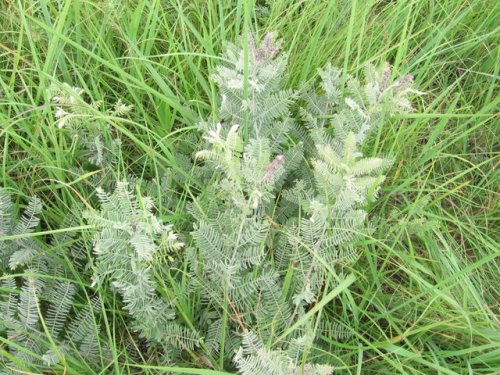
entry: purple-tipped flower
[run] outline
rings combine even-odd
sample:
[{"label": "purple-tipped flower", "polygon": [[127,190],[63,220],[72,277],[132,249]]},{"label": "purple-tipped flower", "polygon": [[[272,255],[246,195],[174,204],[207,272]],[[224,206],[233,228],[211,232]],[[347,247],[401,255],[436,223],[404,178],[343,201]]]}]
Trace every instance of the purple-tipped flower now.
[{"label": "purple-tipped flower", "polygon": [[405,89],[409,87],[413,81],[413,76],[409,74],[407,75],[406,75],[401,78],[394,83],[394,87],[396,91],[400,91]]},{"label": "purple-tipped flower", "polygon": [[273,181],[276,177],[277,172],[280,167],[284,164],[285,159],[284,155],[279,155],[274,158],[274,159],[269,165],[266,170],[266,174],[264,175],[263,180],[264,182]]},{"label": "purple-tipped flower", "polygon": [[388,88],[389,87],[392,70],[391,66],[386,63],[382,73],[382,76],[380,84],[380,88],[382,91]]},{"label": "purple-tipped flower", "polygon": [[279,51],[279,43],[276,42],[274,38],[274,33],[270,32],[265,35],[264,39],[258,48],[255,55],[257,63],[262,61],[273,59]]},{"label": "purple-tipped flower", "polygon": [[248,48],[251,54],[254,55],[256,54],[256,49],[255,40],[252,32],[249,32],[248,37]]}]

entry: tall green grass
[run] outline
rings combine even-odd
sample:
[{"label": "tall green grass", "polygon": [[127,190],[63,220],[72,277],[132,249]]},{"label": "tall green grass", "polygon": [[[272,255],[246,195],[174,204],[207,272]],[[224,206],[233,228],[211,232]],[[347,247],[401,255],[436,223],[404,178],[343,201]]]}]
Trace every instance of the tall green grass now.
[{"label": "tall green grass", "polygon": [[[425,92],[416,104],[416,112],[386,121],[366,153],[393,155],[396,161],[373,212],[381,218],[380,231],[364,244],[363,255],[350,271],[358,278],[347,291],[338,296],[349,309],[350,321],[337,321],[353,336],[340,343],[328,337],[338,373],[485,374],[500,372],[499,288],[498,173],[498,111],[499,35],[500,3],[492,0],[387,1],[383,0],[277,1],[153,0],[5,0],[0,3],[0,184],[13,192],[21,204],[26,196],[37,194],[45,201],[44,232],[56,228],[74,202],[90,203],[95,182],[91,172],[85,175],[74,174],[71,156],[78,152],[54,126],[54,110],[47,91],[52,82],[59,81],[84,88],[91,98],[111,105],[119,99],[135,106],[130,121],[107,119],[128,143],[121,162],[111,172],[118,180],[130,173],[150,179],[167,168],[180,169],[180,161],[175,158],[177,147],[185,147],[198,119],[216,120],[217,92],[209,77],[225,43],[249,31],[259,35],[276,30],[290,56],[288,85],[295,87],[301,82],[315,78],[318,68],[329,62],[356,76],[364,63],[390,61],[398,75],[410,73],[415,76],[416,87]],[[113,361],[103,364],[101,373],[161,373],[170,369],[151,365],[140,347],[134,359],[124,349],[125,337],[131,334],[123,329],[123,315],[115,310],[113,296],[106,294],[105,331],[101,339],[112,347]],[[208,374],[223,373],[224,369],[204,370],[203,356],[193,353],[176,373]],[[165,290],[176,295],[187,322],[195,302],[186,299],[180,282],[178,290]],[[66,363],[67,374],[93,373],[89,365],[75,357]],[[80,284],[90,283],[67,259],[60,260]],[[329,314],[335,322],[338,311],[334,300],[323,305],[320,314]],[[162,212],[172,223],[182,219],[183,202],[175,212]],[[186,197],[204,187],[186,185]],[[0,338],[0,355],[5,355],[6,338]]]}]

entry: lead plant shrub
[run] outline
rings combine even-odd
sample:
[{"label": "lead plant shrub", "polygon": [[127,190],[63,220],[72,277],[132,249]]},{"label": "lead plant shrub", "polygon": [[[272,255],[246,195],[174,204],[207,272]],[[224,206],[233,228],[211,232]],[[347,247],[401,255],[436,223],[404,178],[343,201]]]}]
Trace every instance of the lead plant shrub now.
[{"label": "lead plant shrub", "polygon": [[[250,35],[246,55],[242,47],[229,43],[223,61],[212,76],[220,91],[219,123],[200,122],[201,141],[192,156],[178,156],[195,186],[203,186],[188,203],[189,227],[174,228],[159,218],[155,202],[138,192],[147,185],[138,181],[137,192],[133,192],[134,184],[119,181],[112,193],[97,189],[98,207],[85,213],[88,222],[94,229],[92,271],[94,288],[111,290],[121,297],[131,331],[145,341],[150,352],[160,353],[169,364],[187,360],[185,354],[212,368],[235,367],[244,375],[329,374],[333,368],[313,348],[320,346],[319,335],[334,336],[339,340],[349,334],[324,315],[323,321],[303,318],[320,297],[344,277],[345,266],[358,259],[359,242],[374,232],[367,211],[368,204],[376,198],[392,160],[386,157],[364,157],[363,152],[371,133],[390,115],[410,110],[411,75],[393,81],[391,67],[366,65],[364,82],[329,65],[319,72],[320,82],[302,86],[299,90],[284,89],[287,62],[272,34],[267,34],[259,45]],[[39,332],[37,302],[45,286],[43,280],[27,277],[25,281],[7,278],[5,288],[19,291],[3,299],[0,308],[6,323],[2,328],[16,345],[9,349],[16,354],[19,347],[35,347],[25,332]],[[37,273],[47,274],[37,243],[26,238],[3,243],[1,250],[7,262],[3,267],[37,267]],[[58,318],[53,325],[58,344],[44,351],[37,349],[48,365],[63,359],[67,341],[78,344],[85,336],[78,315],[75,323]],[[58,126],[78,129],[82,120],[90,119],[80,90],[66,87],[70,96],[56,96]],[[38,223],[39,203],[35,198],[18,224],[8,215],[1,215],[2,235],[31,232]],[[66,289],[68,298],[44,297],[67,318],[75,291],[71,284],[64,284],[53,290]],[[196,302],[180,314],[171,290],[179,290],[181,285],[185,292],[184,301]],[[0,200],[2,212],[10,212],[9,200],[4,197]],[[179,189],[175,181],[169,181],[165,196]],[[165,255],[176,253],[174,263],[165,262]],[[95,144],[94,132],[98,124],[85,137]],[[48,307],[47,318],[54,316]],[[177,182],[188,183],[184,176]],[[169,275],[161,280],[157,275]]]},{"label": "lead plant shrub", "polygon": [[[328,368],[310,364],[299,366],[297,359],[287,354],[291,344],[274,341],[303,316],[320,297],[328,272],[341,280],[344,266],[358,258],[358,242],[372,233],[366,208],[368,203],[376,198],[386,170],[392,165],[392,159],[382,157],[363,157],[362,149],[368,137],[383,121],[386,116],[412,109],[407,95],[415,92],[411,87],[411,75],[392,82],[389,65],[378,69],[369,64],[365,70],[366,83],[362,83],[348,74],[343,82],[341,71],[330,66],[320,71],[321,81],[319,91],[313,86],[305,87],[299,92],[282,88],[286,67],[286,55],[278,53],[280,47],[269,33],[259,46],[250,36],[248,50],[248,71],[245,73],[245,54],[242,48],[230,44],[224,56],[228,63],[217,67],[214,77],[220,91],[219,123],[212,125],[204,123],[200,125],[207,148],[194,154],[198,163],[218,176],[192,204],[191,209],[196,220],[192,234],[193,241],[186,251],[192,277],[192,290],[201,296],[203,313],[208,316],[201,327],[212,354],[230,358],[235,346],[242,345],[233,360],[243,374],[329,373]],[[306,340],[306,330],[297,329],[291,335],[292,340]],[[246,87],[243,78],[248,77]]]}]

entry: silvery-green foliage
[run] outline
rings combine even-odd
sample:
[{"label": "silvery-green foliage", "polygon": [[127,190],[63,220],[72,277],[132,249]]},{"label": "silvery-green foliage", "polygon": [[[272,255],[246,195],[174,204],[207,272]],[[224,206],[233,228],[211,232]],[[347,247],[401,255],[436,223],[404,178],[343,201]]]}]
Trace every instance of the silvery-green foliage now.
[{"label": "silvery-green foliage", "polygon": [[[192,234],[195,245],[187,250],[194,290],[200,291],[207,306],[231,307],[235,316],[232,322],[224,321],[224,312],[215,313],[214,318],[217,323],[206,332],[213,353],[221,351],[214,343],[214,337],[235,337],[244,329],[251,329],[263,339],[270,342],[303,315],[311,304],[318,300],[324,284],[327,268],[341,277],[344,266],[358,258],[358,243],[372,233],[366,206],[376,198],[386,170],[392,165],[391,159],[380,157],[364,157],[362,151],[368,135],[379,126],[385,116],[410,109],[408,95],[414,92],[409,75],[391,84],[389,67],[377,69],[370,65],[366,69],[366,81],[363,85],[356,79],[329,65],[319,72],[321,82],[318,91],[315,86],[303,87],[298,111],[307,131],[302,130],[292,118],[291,105],[296,99],[295,92],[282,90],[282,79],[286,70],[286,56],[278,54],[278,47],[272,35],[267,35],[257,47],[253,37],[249,38],[247,67],[243,48],[230,44],[224,57],[228,61],[217,68],[214,78],[219,87],[222,98],[219,110],[220,123],[213,125],[203,123],[200,127],[207,147],[194,155],[212,174],[211,183],[189,208],[197,219]],[[272,351],[262,347],[244,348],[256,340],[247,341],[234,359],[244,374],[296,373],[296,364],[279,350]],[[304,364],[301,373],[323,373],[324,367]],[[284,290],[284,278],[289,279]]]},{"label": "silvery-green foliage", "polygon": [[[372,230],[367,220],[366,204],[374,200],[385,177],[382,173],[392,165],[392,159],[376,157],[365,158],[361,151],[368,134],[379,126],[384,116],[411,109],[408,95],[415,92],[411,87],[411,76],[406,76],[391,84],[390,80],[391,70],[387,65],[379,70],[368,64],[365,72],[366,83],[362,84],[352,76],[348,76],[346,85],[342,85],[342,72],[330,65],[320,71],[321,85],[320,93],[311,88],[303,90],[302,98],[307,105],[299,110],[309,129],[309,135],[314,145],[305,151],[311,154],[312,180],[298,180],[295,185],[283,191],[282,212],[286,221],[286,238],[282,238],[277,253],[278,264],[286,271],[289,263],[293,260],[295,269],[293,302],[298,306],[306,306],[313,301],[321,286],[324,272],[323,261],[338,269],[357,258],[356,242],[371,234]],[[293,212],[306,212],[310,215],[299,222],[292,219]]]},{"label": "silvery-green foliage", "polygon": [[[218,306],[219,310],[215,312],[215,319],[222,319],[224,306],[229,302],[235,310],[245,312],[244,323],[251,324],[262,319],[268,321],[272,320],[283,327],[291,313],[282,298],[276,272],[269,267],[266,258],[266,241],[270,228],[270,221],[265,217],[271,211],[277,191],[276,183],[285,172],[283,167],[284,155],[273,156],[268,138],[251,138],[244,148],[237,124],[225,130],[220,123],[206,132],[205,138],[212,147],[197,153],[197,158],[212,163],[213,169],[221,171],[220,179],[212,186],[208,188],[205,195],[197,197],[191,206],[192,213],[201,219],[196,222],[192,235],[195,247],[190,249],[187,254],[191,269],[194,290],[200,290],[205,304]],[[236,329],[235,325],[224,322],[221,328],[225,327],[225,335]],[[207,332],[208,337],[221,334],[219,329],[217,333]],[[210,340],[211,345],[218,345],[215,341]],[[213,351],[220,351],[218,347],[214,346]]]},{"label": "silvery-green foliage", "polygon": [[288,351],[276,350],[271,350],[265,346],[253,332],[245,332],[242,345],[236,353],[233,359],[239,370],[242,375],[328,375],[332,374],[332,367],[325,365],[320,365],[300,362],[300,352],[308,337],[302,337],[295,340]]},{"label": "silvery-green foliage", "polygon": [[109,121],[118,121],[125,116],[131,111],[132,107],[124,104],[119,100],[109,109],[105,111],[100,110],[103,103],[99,101],[92,101],[88,102],[85,97],[86,93],[83,89],[64,84],[53,84],[50,90],[52,101],[55,106],[55,112],[56,124],[59,129],[67,129],[71,142],[76,142],[85,149],[85,155],[89,163],[101,168],[114,166],[121,150],[121,142],[120,138],[113,134]]},{"label": "silvery-green foliage", "polygon": [[[100,207],[84,214],[94,233],[90,244],[94,257],[87,260],[89,241],[70,232],[55,236],[48,245],[29,236],[38,224],[42,203],[34,197],[20,217],[5,190],[0,189],[0,235],[11,239],[0,242],[1,271],[24,272],[22,276],[4,278],[0,312],[0,329],[12,344],[9,352],[31,366],[53,365],[63,360],[68,353],[76,353],[91,362],[103,357],[96,344],[100,328],[96,318],[101,303],[98,299],[77,309],[78,288],[51,257],[51,252],[73,257],[75,266],[92,269],[94,288],[108,288],[120,295],[134,336],[143,338],[149,352],[153,351],[167,363],[179,362],[184,350],[210,366],[232,360],[242,374],[331,374],[330,366],[308,363],[321,335],[341,340],[352,334],[339,323],[348,319],[346,315],[328,322],[317,322],[313,316],[304,323],[305,314],[332,284],[342,279],[346,265],[359,258],[359,243],[374,234],[367,207],[377,196],[392,159],[363,155],[371,133],[381,125],[385,117],[411,109],[409,95],[418,92],[411,87],[411,75],[393,80],[391,67],[366,65],[364,82],[329,65],[319,72],[320,82],[302,86],[300,93],[282,88],[288,63],[273,35],[268,33],[259,44],[249,35],[246,49],[229,43],[223,62],[212,75],[222,95],[216,123],[200,122],[201,143],[191,156],[176,154],[177,166],[152,183],[130,176],[132,184],[99,177],[107,189],[96,189]],[[130,108],[119,103],[105,113],[99,110],[101,103],[87,102],[83,90],[64,85],[53,89],[56,123],[83,142],[89,161],[100,167],[112,167],[120,146],[105,118],[123,116]],[[191,218],[184,214],[179,237],[158,215],[185,204],[178,196],[190,196],[186,206]],[[182,315],[175,314],[179,305],[168,288],[182,289],[195,304],[183,307]],[[185,258],[186,267],[159,267],[165,259]],[[157,196],[157,206],[147,195]],[[43,338],[48,335],[54,339],[49,343]],[[130,190],[137,183],[137,194]],[[169,277],[159,280],[160,273]]]},{"label": "silvery-green foliage", "polygon": [[345,83],[342,77],[342,71],[329,65],[319,72],[321,79],[321,91],[319,92],[310,85],[302,87],[301,98],[305,101],[306,105],[302,111],[302,115],[311,130],[311,135],[315,144],[325,137],[324,127],[330,128],[327,133],[331,140],[338,146],[350,133],[354,133],[357,144],[362,144],[372,131],[378,128],[386,116],[407,112],[412,110],[410,95],[421,93],[412,87],[413,79],[412,75],[406,75],[396,80],[391,80],[392,68],[386,64],[379,68],[370,63],[365,66],[364,73],[365,79],[363,83],[353,76],[347,73]]},{"label": "silvery-green foliage", "polygon": [[22,236],[33,232],[38,225],[40,221],[38,217],[42,208],[40,199],[36,197],[31,198],[23,214],[17,217],[10,195],[5,189],[0,188],[0,236],[19,236],[11,240],[5,240],[0,242],[0,269],[6,268],[7,264],[12,270],[19,266],[27,265],[41,250],[39,244],[34,240],[27,236]]},{"label": "silvery-green foliage", "polygon": [[296,91],[283,89],[282,83],[287,63],[287,56],[283,54],[278,55],[279,49],[279,44],[272,33],[267,33],[260,44],[256,44],[253,35],[249,35],[249,44],[246,52],[239,46],[229,43],[223,56],[227,63],[217,66],[213,77],[219,88],[221,97],[219,112],[220,119],[227,123],[242,125],[248,120],[250,124],[248,129],[250,137],[268,138],[272,148],[277,147],[285,140],[286,134],[291,128],[293,121],[289,116],[289,109],[299,95]]},{"label": "silvery-green foliage", "polygon": [[170,225],[166,225],[153,214],[154,202],[148,197],[138,197],[130,191],[128,182],[117,182],[115,191],[110,195],[101,189],[96,190],[100,203],[100,209],[86,212],[88,223],[97,229],[93,242],[95,256],[93,280],[95,285],[102,286],[105,280],[109,280],[114,288],[119,292],[125,305],[124,309],[133,317],[132,329],[149,341],[169,346],[193,348],[199,343],[195,334],[176,322],[172,302],[157,293],[157,281],[154,277],[152,264],[156,254],[161,247],[167,250],[179,250],[183,245],[177,238]]},{"label": "silvery-green foliage", "polygon": [[[19,363],[30,369],[41,368],[59,363],[69,353],[79,355],[91,362],[98,358],[98,343],[99,325],[94,322],[94,313],[81,317],[82,309],[74,307],[77,288],[75,284],[69,281],[57,260],[57,256],[70,256],[70,250],[76,232],[69,231],[54,235],[49,245],[29,236],[38,225],[42,205],[39,198],[31,198],[27,207],[22,214],[18,215],[8,192],[1,187],[0,192],[0,236],[17,236],[13,239],[1,241],[2,258],[7,261],[1,267],[4,278],[2,282],[3,293],[0,302],[0,332],[7,340],[9,352],[18,362],[0,361],[0,366],[4,365],[15,373]],[[74,339],[71,326],[88,327],[84,335]],[[69,214],[67,219],[61,224],[62,229],[70,227],[73,219]],[[89,341],[93,345],[88,345],[83,341]]]},{"label": "silvery-green foliage", "polygon": [[342,341],[353,336],[353,334],[348,325],[330,321],[327,317],[320,322],[318,330],[318,335],[330,339],[334,339],[338,341]]},{"label": "silvery-green foliage", "polygon": [[[216,78],[222,93],[221,116],[226,122],[214,125],[202,124],[201,129],[208,147],[195,154],[195,158],[220,176],[203,194],[196,198],[191,207],[194,217],[201,217],[195,224],[192,234],[195,246],[186,251],[192,277],[192,289],[201,293],[205,308],[215,306],[214,317],[217,329],[206,327],[206,336],[212,352],[218,353],[223,350],[214,338],[227,337],[232,341],[238,341],[237,332],[243,327],[257,327],[260,336],[268,339],[287,328],[293,319],[292,304],[282,291],[282,281],[269,256],[267,241],[271,232],[271,216],[280,187],[285,183],[287,176],[303,161],[302,145],[287,147],[285,142],[292,127],[287,125],[290,101],[284,104],[286,109],[276,116],[268,117],[258,117],[249,110],[249,139],[244,142],[243,131],[237,121],[242,120],[241,107],[227,106],[224,89],[228,84],[232,90],[242,90],[233,80],[244,79],[240,68],[236,62],[234,68],[223,67],[218,70]],[[283,74],[283,69],[276,69],[275,56],[278,48],[270,34],[257,49],[251,42],[249,49],[253,66],[254,87],[266,89],[269,78],[266,74],[274,73],[272,91],[277,91]],[[238,323],[229,321],[225,310],[229,304],[237,316]],[[258,104],[265,113],[268,106],[274,106],[274,102],[264,100]],[[242,58],[242,51],[231,46],[228,54]],[[265,133],[271,128],[284,137],[272,137]]]}]

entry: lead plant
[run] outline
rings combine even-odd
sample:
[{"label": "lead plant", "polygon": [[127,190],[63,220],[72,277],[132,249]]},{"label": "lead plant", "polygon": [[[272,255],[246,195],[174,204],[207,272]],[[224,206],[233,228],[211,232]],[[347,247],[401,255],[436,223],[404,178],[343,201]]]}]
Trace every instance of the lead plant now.
[{"label": "lead plant", "polygon": [[164,295],[160,295],[158,289],[159,283],[154,276],[154,261],[156,253],[161,249],[168,251],[178,251],[183,247],[183,243],[179,241],[171,226],[165,224],[154,215],[154,202],[148,197],[138,197],[132,193],[127,182],[118,182],[115,190],[111,195],[99,188],[97,192],[101,209],[88,211],[86,215],[89,223],[97,229],[93,242],[95,257],[93,284],[100,287],[108,280],[114,289],[122,296],[124,308],[132,317],[131,328],[152,345],[159,345],[170,359],[178,349],[191,349],[198,345],[198,339],[195,334],[176,321],[172,302]]},{"label": "lead plant", "polygon": [[[91,364],[99,363],[105,352],[101,350],[98,337],[100,326],[95,320],[94,313],[100,309],[100,302],[97,297],[85,304],[77,303],[76,295],[78,288],[60,264],[60,258],[72,258],[73,245],[80,240],[75,239],[76,233],[70,230],[53,236],[50,242],[46,243],[34,237],[28,237],[39,226],[42,203],[38,197],[31,198],[24,212],[19,215],[10,195],[6,189],[0,188],[0,237],[4,237],[0,242],[0,269],[3,279],[1,286],[6,298],[0,301],[0,332],[10,355],[0,357],[0,374],[16,374],[28,369],[41,371],[45,368],[65,361],[66,354],[80,356]],[[76,219],[70,214],[62,222],[61,229],[71,227]]]},{"label": "lead plant", "polygon": [[49,90],[54,108],[55,125],[63,132],[67,132],[71,140],[82,146],[87,161],[100,168],[114,168],[121,150],[121,140],[114,132],[110,124],[114,121],[122,121],[133,108],[119,100],[106,111],[102,111],[103,101],[86,100],[87,93],[80,88],[54,82]]},{"label": "lead plant", "polygon": [[[240,349],[234,361],[244,374],[328,373],[327,368],[310,365],[299,367],[295,359],[286,356],[283,345],[273,341],[297,321],[320,296],[329,270],[340,281],[344,266],[358,258],[358,242],[372,233],[367,217],[366,204],[375,199],[384,177],[381,173],[393,163],[389,158],[364,158],[361,150],[368,135],[383,121],[384,116],[410,109],[407,95],[413,92],[409,75],[390,84],[391,69],[386,66],[379,70],[368,64],[365,75],[368,81],[364,84],[349,75],[342,85],[342,72],[329,66],[320,71],[322,89],[306,88],[300,93],[282,88],[287,56],[278,54],[278,45],[269,33],[258,47],[251,36],[248,51],[247,93],[244,84],[244,50],[230,44],[224,57],[231,62],[217,68],[214,78],[219,86],[221,97],[219,116],[221,123],[211,126],[204,123],[201,127],[209,148],[196,153],[196,158],[205,160],[205,166],[220,175],[203,194],[195,199],[191,208],[197,220],[192,234],[194,242],[187,253],[192,275],[194,290],[198,290],[207,309],[212,309],[206,334],[214,354],[230,357],[227,352],[245,336],[246,348]],[[294,117],[290,106],[299,104],[300,117]],[[291,336],[298,340],[304,332],[299,329]],[[305,133],[299,128],[305,125],[309,132]]]},{"label": "lead plant", "polygon": [[[363,156],[371,135],[392,114],[410,110],[411,75],[393,81],[390,67],[365,66],[365,84],[329,65],[319,72],[321,83],[305,85],[299,90],[283,89],[287,62],[272,34],[267,34],[259,45],[250,35],[246,54],[243,48],[230,43],[224,56],[225,63],[217,68],[213,76],[221,95],[216,124],[200,123],[201,139],[199,149],[191,156],[178,156],[186,171],[178,181],[189,183],[188,175],[202,190],[191,189],[189,229],[181,226],[175,233],[172,225],[164,222],[151,199],[140,194],[141,180],[135,193],[133,184],[118,182],[112,194],[98,188],[99,207],[86,213],[87,222],[93,227],[91,270],[94,290],[112,290],[120,296],[134,338],[139,336],[151,351],[165,355],[169,363],[181,363],[188,354],[211,368],[235,367],[244,375],[330,374],[332,370],[326,359],[313,350],[321,345],[320,335],[341,339],[349,334],[324,314],[323,322],[318,322],[315,315],[304,315],[343,277],[347,266],[359,257],[359,244],[373,233],[367,206],[376,198],[391,162],[391,158]],[[68,319],[69,312],[75,310],[73,299],[78,293],[72,283],[47,281],[29,274],[51,274],[63,279],[42,250],[51,246],[17,234],[30,234],[38,224],[40,201],[33,199],[21,220],[16,219],[8,195],[0,190],[0,236],[15,236],[1,244],[2,270],[26,270],[27,276],[5,278],[4,287],[12,292],[1,302],[2,332],[10,341],[9,350],[15,355],[23,355],[22,347],[37,355],[24,359],[37,368],[63,361],[69,349],[74,349],[90,360],[98,356],[89,340],[97,341],[93,307],[77,310],[76,318]],[[81,98],[82,90],[66,87],[69,96],[55,95],[58,126],[78,129],[96,110]],[[37,347],[42,330],[39,311],[46,317],[48,333],[54,337],[52,345]],[[182,312],[171,290],[184,290]],[[179,187],[175,180],[161,185],[170,187],[163,194],[173,194]],[[337,320],[347,319],[348,306],[341,306]],[[85,137],[97,145],[93,126]],[[173,263],[165,262],[166,254],[177,260]],[[98,165],[106,159],[98,155],[94,164]],[[40,310],[40,298],[46,299],[47,305]],[[112,113],[118,116],[120,105]]]}]

